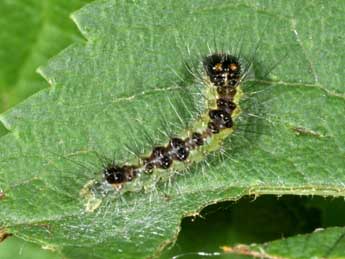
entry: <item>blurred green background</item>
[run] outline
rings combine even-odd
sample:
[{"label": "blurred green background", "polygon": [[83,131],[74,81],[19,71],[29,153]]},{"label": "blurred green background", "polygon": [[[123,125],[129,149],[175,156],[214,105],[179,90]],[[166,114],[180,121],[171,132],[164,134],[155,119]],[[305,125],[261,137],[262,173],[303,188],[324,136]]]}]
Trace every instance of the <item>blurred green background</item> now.
[{"label": "blurred green background", "polygon": [[[263,196],[258,198],[246,197],[236,202],[226,202],[210,206],[204,209],[199,216],[185,218],[182,223],[182,230],[175,245],[166,250],[161,258],[170,258],[176,255],[201,251],[212,252],[219,251],[220,245],[233,245],[239,243],[259,243],[295,235],[299,233],[308,233],[313,231],[317,228],[333,226],[344,226],[345,216],[345,206],[342,198],[335,199],[318,197],[308,197],[286,196],[279,198],[275,196]],[[49,87],[46,81],[39,75],[35,71],[37,67],[46,63],[48,59],[72,43],[78,41],[83,41],[76,27],[69,18],[70,14],[91,0],[1,0],[0,6],[0,112],[4,112],[19,102],[45,87]],[[63,258],[58,254],[43,250],[39,246],[14,238],[10,237],[0,244],[0,258]],[[202,258],[197,255],[190,254],[180,258]],[[6,134],[6,129],[0,124],[0,135]],[[228,255],[224,255],[224,258],[235,258]]]}]

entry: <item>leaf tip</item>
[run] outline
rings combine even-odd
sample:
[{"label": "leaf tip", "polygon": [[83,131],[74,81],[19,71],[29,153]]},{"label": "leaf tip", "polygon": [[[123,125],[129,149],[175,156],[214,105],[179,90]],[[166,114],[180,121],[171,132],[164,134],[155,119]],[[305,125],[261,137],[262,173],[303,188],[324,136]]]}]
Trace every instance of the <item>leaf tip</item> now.
[{"label": "leaf tip", "polygon": [[0,243],[2,242],[7,238],[11,236],[13,235],[9,233],[6,233],[8,232],[4,229],[0,229]]},{"label": "leaf tip", "polygon": [[82,9],[71,13],[69,16],[69,17],[73,22],[76,26],[78,30],[82,35],[85,39],[88,39],[88,33],[84,26],[82,24],[82,20],[81,15],[80,13]]},{"label": "leaf tip", "polygon": [[42,66],[41,66],[36,69],[36,73],[37,73],[43,77],[48,83],[51,86],[55,85],[54,84],[54,80],[49,77],[45,72],[45,68]]},{"label": "leaf tip", "polygon": [[10,130],[11,129],[11,125],[10,124],[6,119],[4,115],[5,114],[0,114],[0,121],[7,130]]}]

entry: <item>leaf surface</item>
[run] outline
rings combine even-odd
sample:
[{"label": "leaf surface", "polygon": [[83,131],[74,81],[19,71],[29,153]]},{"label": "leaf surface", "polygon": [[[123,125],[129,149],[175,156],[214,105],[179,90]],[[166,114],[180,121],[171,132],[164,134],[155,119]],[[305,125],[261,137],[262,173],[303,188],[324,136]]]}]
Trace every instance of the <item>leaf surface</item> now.
[{"label": "leaf surface", "polygon": [[[98,1],[85,7],[73,15],[73,19],[86,38],[86,43],[77,43],[67,48],[39,71],[53,87],[38,93],[4,114],[0,118],[10,133],[1,138],[0,149],[0,186],[6,197],[0,201],[0,224],[18,236],[50,246],[71,258],[146,258],[157,253],[177,235],[181,218],[196,212],[205,206],[223,200],[236,200],[247,194],[283,194],[344,196],[345,169],[344,155],[345,127],[342,118],[345,109],[344,76],[341,65],[342,45],[344,41],[342,30],[344,3],[340,1],[329,2],[313,1],[306,5],[299,1],[279,1],[274,4],[252,1],[177,1]],[[148,153],[153,145],[167,143],[167,134],[179,134],[205,107],[201,107],[195,84],[183,63],[196,64],[202,55],[207,54],[209,48],[237,51],[254,63],[255,79],[244,84],[243,88],[247,98],[241,102],[243,113],[236,122],[237,130],[224,144],[224,153],[216,152],[200,163],[191,166],[187,172],[175,173],[168,182],[153,184],[138,179],[138,185],[146,189],[119,195],[115,192],[101,199],[99,207],[91,212],[85,210],[86,202],[80,193],[90,181],[101,179],[102,157],[114,158],[120,164],[137,159],[131,150]]]}]

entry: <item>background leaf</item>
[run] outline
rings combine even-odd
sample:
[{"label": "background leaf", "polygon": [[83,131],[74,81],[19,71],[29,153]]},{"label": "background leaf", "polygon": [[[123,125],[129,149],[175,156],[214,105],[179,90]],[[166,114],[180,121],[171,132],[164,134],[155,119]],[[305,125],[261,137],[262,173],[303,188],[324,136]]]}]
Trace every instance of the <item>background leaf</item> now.
[{"label": "background leaf", "polygon": [[[0,117],[10,133],[0,139],[1,159],[0,183],[6,198],[1,201],[1,225],[18,236],[55,248],[70,257],[99,257],[144,258],[158,252],[176,236],[181,216],[193,213],[208,204],[224,200],[236,200],[247,194],[310,194],[344,196],[344,122],[341,118],[344,108],[343,76],[341,65],[343,35],[339,26],[343,20],[343,2],[321,2],[279,1],[272,5],[268,2],[206,1],[191,2],[179,1],[100,1],[86,7],[72,16],[80,30],[88,40],[86,44],[74,44],[39,71],[52,85],[52,89],[40,92]],[[154,143],[167,143],[167,137],[160,131],[177,132],[200,111],[194,85],[183,64],[186,60],[193,63],[202,54],[207,53],[209,46],[220,49],[241,49],[241,54],[250,59],[254,52],[254,65],[255,79],[244,86],[248,99],[242,102],[243,114],[237,122],[238,131],[225,142],[226,156],[209,156],[208,161],[191,167],[190,172],[174,177],[169,185],[159,184],[145,192],[127,193],[120,198],[115,193],[104,198],[99,208],[91,213],[85,212],[85,201],[79,195],[80,190],[92,179],[100,179],[100,161],[95,152],[112,159],[114,152],[119,163],[135,159],[124,146],[148,152]],[[87,169],[75,164],[83,162]]]},{"label": "background leaf", "polygon": [[262,245],[227,247],[223,248],[230,254],[246,255],[261,258],[287,259],[291,258],[295,259],[310,258],[345,258],[345,243],[343,242],[344,236],[344,228],[330,228],[326,230],[319,230],[314,233],[306,235],[300,235],[283,240],[276,241]]},{"label": "background leaf", "polygon": [[2,112],[37,91],[46,87],[47,84],[42,77],[35,72],[38,66],[46,63],[48,59],[72,43],[81,40],[79,33],[69,18],[71,12],[78,9],[86,3],[91,2],[91,0],[71,0],[67,1],[55,0],[33,0],[23,1],[17,0],[11,1],[5,0],[0,3],[1,16],[0,19],[0,92],[0,109]]}]

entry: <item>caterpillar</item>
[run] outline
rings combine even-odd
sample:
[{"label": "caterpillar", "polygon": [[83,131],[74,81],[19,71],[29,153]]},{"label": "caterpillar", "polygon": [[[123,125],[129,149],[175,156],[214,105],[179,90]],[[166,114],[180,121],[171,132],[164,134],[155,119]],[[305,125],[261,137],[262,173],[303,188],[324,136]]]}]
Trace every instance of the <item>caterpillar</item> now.
[{"label": "caterpillar", "polygon": [[188,130],[185,137],[174,137],[170,139],[166,145],[154,146],[150,154],[141,158],[139,163],[119,165],[114,162],[108,164],[104,167],[102,172],[104,181],[119,191],[126,183],[131,182],[143,174],[150,174],[156,170],[168,170],[178,163],[192,162],[198,159],[196,153],[206,147],[208,147],[208,152],[213,151],[220,147],[219,142],[233,132],[234,120],[240,113],[239,102],[242,92],[239,86],[248,73],[250,67],[245,67],[237,56],[224,52],[215,52],[203,57],[201,61],[202,72],[201,77],[202,84],[205,84],[205,95],[209,96],[207,103],[207,109],[194,124],[195,126]]}]

